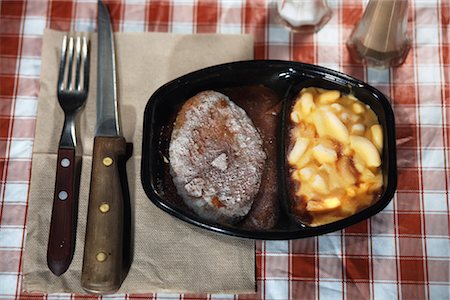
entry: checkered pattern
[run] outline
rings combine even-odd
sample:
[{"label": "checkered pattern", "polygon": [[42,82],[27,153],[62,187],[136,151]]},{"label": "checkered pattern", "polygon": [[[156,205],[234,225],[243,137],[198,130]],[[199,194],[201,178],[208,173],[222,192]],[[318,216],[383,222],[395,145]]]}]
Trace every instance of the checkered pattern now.
[{"label": "checkered pattern", "polygon": [[[366,0],[328,0],[333,12],[332,20],[317,34],[293,34],[274,22],[274,1],[216,0],[112,0],[106,2],[111,12],[114,31],[153,31],[183,33],[249,33],[255,36],[255,58],[285,59],[317,64],[341,71],[374,85],[390,98],[396,115],[399,178],[398,191],[390,205],[376,216],[342,231],[318,237],[293,241],[257,242],[257,293],[253,295],[179,295],[161,294],[108,296],[103,299],[334,299],[449,299],[449,257],[450,107],[450,3],[445,0],[410,0],[409,27],[413,46],[402,67],[380,70],[362,67],[351,59],[345,45],[353,27],[362,14]],[[21,295],[21,268],[25,234],[31,159],[39,86],[43,28],[70,30],[95,31],[96,1],[92,0],[1,0],[0,5],[0,258],[0,298],[42,299],[60,299],[87,298],[80,295]]]}]

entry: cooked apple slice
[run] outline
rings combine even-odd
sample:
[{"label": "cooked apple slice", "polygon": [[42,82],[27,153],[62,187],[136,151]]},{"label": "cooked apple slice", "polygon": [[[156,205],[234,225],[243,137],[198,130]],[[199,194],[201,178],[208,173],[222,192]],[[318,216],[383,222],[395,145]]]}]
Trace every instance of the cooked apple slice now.
[{"label": "cooked apple slice", "polygon": [[356,96],[352,94],[348,94],[347,97],[350,99],[354,100],[359,101],[358,97],[357,99]]},{"label": "cooked apple slice", "polygon": [[337,112],[339,112],[343,110],[343,106],[341,104],[337,103],[334,103],[329,106],[334,109]]},{"label": "cooked apple slice", "polygon": [[343,201],[340,207],[340,211],[346,215],[349,216],[355,214],[358,207],[353,201]]},{"label": "cooked apple slice", "polygon": [[360,122],[362,118],[361,119],[361,115],[355,114],[351,114],[349,119],[350,119],[351,122],[355,123]]},{"label": "cooked apple slice", "polygon": [[381,188],[383,184],[383,181],[382,174],[378,174],[372,179],[372,183],[369,189],[370,192],[377,191],[379,191]]},{"label": "cooked apple slice", "polygon": [[338,208],[341,204],[341,201],[336,197],[333,197],[322,200],[310,200],[307,202],[306,209],[307,210],[311,212],[319,212],[326,211]]},{"label": "cooked apple slice", "polygon": [[355,184],[356,180],[355,176],[351,170],[350,160],[347,156],[343,156],[338,160],[337,165],[337,169],[341,177],[348,186]]},{"label": "cooked apple slice", "polygon": [[334,164],[324,164],[318,168],[320,169],[318,170],[325,172],[328,179],[327,181],[329,186],[329,189],[332,191],[337,189],[341,189],[341,188],[346,186],[346,182],[342,179]]},{"label": "cooked apple slice", "polygon": [[311,149],[314,157],[318,162],[322,164],[335,162],[337,159],[337,154],[335,150],[331,149],[320,144]]},{"label": "cooked apple slice", "polygon": [[312,177],[311,186],[316,192],[323,194],[328,194],[329,192],[329,191],[328,187],[323,177],[318,174]]},{"label": "cooked apple slice", "polygon": [[371,125],[370,132],[372,137],[372,141],[380,153],[382,152],[383,144],[383,133],[381,125],[377,124],[372,126]]},{"label": "cooked apple slice", "polygon": [[295,101],[294,108],[293,106],[293,111],[300,112],[301,112],[301,99],[302,95],[298,95]]},{"label": "cooked apple slice", "polygon": [[299,114],[303,114],[303,118],[310,114],[314,107],[313,94],[309,92],[305,92],[298,96],[297,98],[293,110],[299,113]]},{"label": "cooked apple slice", "polygon": [[333,103],[340,98],[340,92],[336,90],[330,90],[322,93],[318,96],[317,101],[322,104],[329,104]]},{"label": "cooked apple slice", "polygon": [[291,120],[295,123],[299,123],[300,121],[300,116],[298,112],[296,111],[292,111],[294,112],[291,112],[290,116]]},{"label": "cooked apple slice", "polygon": [[363,124],[359,123],[352,125],[351,129],[351,133],[353,134],[360,135],[364,134],[365,130],[365,128]]},{"label": "cooked apple slice", "polygon": [[[353,155],[352,159],[353,161],[353,163],[357,171],[361,173],[366,169],[365,162],[361,160],[361,158],[359,156]],[[349,149],[351,150],[350,147]]]},{"label": "cooked apple slice", "polygon": [[361,114],[365,111],[365,107],[361,103],[355,102],[354,104],[353,102],[352,108],[353,112],[355,112],[357,114]]},{"label": "cooked apple slice", "polygon": [[353,186],[349,187],[347,187],[346,190],[346,194],[350,197],[354,197],[356,194],[356,188]]},{"label": "cooked apple slice", "polygon": [[313,176],[315,172],[312,168],[308,167],[306,167],[301,169],[297,172],[299,172],[299,176],[301,180],[306,181],[307,181]]},{"label": "cooked apple slice", "polygon": [[361,183],[358,188],[358,194],[362,194],[366,193],[369,187],[369,184],[365,183]]},{"label": "cooked apple slice", "polygon": [[301,113],[305,116],[309,115],[312,111],[315,105],[313,99],[313,95],[310,93],[303,93],[300,100],[301,102]]},{"label": "cooked apple slice", "polygon": [[364,169],[362,173],[361,171],[361,178],[360,176],[361,181],[366,182],[368,182],[374,179],[375,177],[375,175],[368,169]]},{"label": "cooked apple slice", "polygon": [[300,169],[306,166],[311,161],[312,157],[312,151],[311,149],[307,149],[299,160],[295,163],[295,167],[299,169]]},{"label": "cooked apple slice", "polygon": [[322,112],[323,116],[323,121],[324,119],[326,127],[329,135],[344,144],[348,143],[349,134],[347,128],[338,117],[334,114],[328,111],[324,111]]},{"label": "cooked apple slice", "polygon": [[305,138],[297,138],[297,139],[294,146],[290,152],[288,158],[288,162],[292,165],[296,164],[297,161],[301,158],[308,146],[309,142],[309,140]]},{"label": "cooked apple slice", "polygon": [[373,143],[368,139],[364,137],[358,136],[350,136],[350,146],[355,152],[358,155],[363,159],[368,167],[379,167],[381,164],[381,160],[380,155],[377,149]]},{"label": "cooked apple slice", "polygon": [[320,111],[317,110],[311,114],[311,120],[319,136],[322,137],[327,135],[327,129],[324,120]]}]

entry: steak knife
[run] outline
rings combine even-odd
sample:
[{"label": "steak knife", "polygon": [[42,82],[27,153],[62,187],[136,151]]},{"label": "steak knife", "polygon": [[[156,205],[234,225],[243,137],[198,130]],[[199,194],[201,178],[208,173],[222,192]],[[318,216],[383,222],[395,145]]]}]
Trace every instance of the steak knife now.
[{"label": "steak knife", "polygon": [[124,161],[126,153],[126,142],[120,131],[116,81],[116,75],[114,41],[109,12],[105,5],[99,0],[98,6],[97,95],[97,110],[96,131],[94,141],[87,222],[81,282],[82,287],[88,292],[102,294],[113,293],[119,289],[122,279],[124,198],[119,169],[120,163]]}]

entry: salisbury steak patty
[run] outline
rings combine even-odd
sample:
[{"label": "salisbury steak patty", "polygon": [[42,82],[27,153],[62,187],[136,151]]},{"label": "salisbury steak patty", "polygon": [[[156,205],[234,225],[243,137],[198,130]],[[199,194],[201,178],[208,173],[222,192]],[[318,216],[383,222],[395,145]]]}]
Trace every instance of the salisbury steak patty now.
[{"label": "salisbury steak patty", "polygon": [[186,204],[190,208],[200,216],[208,220],[226,223],[234,223],[246,215],[252,206],[253,200],[259,189],[262,172],[266,157],[261,137],[246,113],[226,96],[214,91],[204,91],[189,99],[183,106],[177,116],[169,145],[170,172],[178,192]]}]

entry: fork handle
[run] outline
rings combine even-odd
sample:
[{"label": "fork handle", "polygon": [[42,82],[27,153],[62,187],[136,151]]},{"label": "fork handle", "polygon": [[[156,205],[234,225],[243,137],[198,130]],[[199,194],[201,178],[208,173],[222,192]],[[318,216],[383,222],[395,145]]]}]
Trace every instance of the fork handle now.
[{"label": "fork handle", "polygon": [[73,257],[75,246],[75,241],[77,222],[78,200],[78,188],[81,157],[76,157],[75,149],[70,149],[58,148],[56,176],[52,214],[50,226],[49,237],[47,252],[47,261],[49,269],[57,276],[61,275],[68,269]]}]

